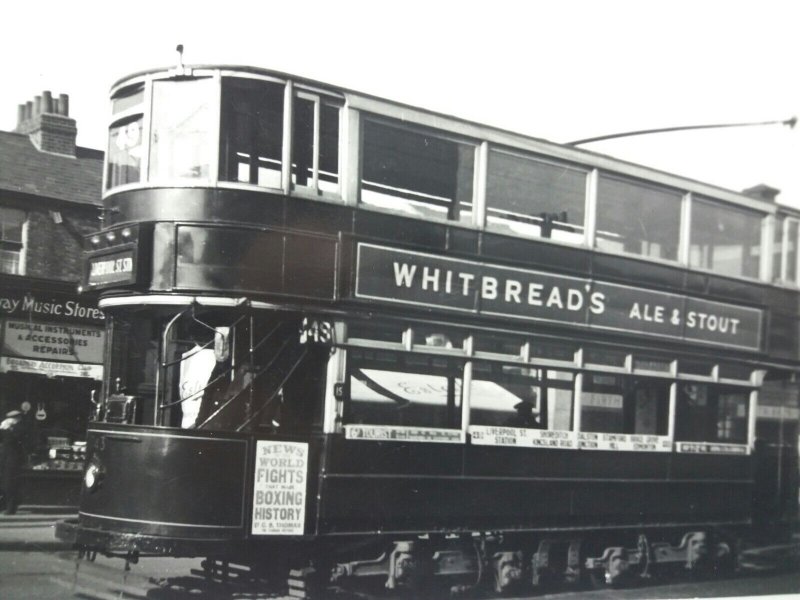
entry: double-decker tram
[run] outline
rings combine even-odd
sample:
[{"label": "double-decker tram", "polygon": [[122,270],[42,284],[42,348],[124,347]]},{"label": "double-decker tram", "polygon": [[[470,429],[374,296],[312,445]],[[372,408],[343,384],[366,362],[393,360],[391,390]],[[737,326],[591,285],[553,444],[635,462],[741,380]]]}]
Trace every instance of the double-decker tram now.
[{"label": "double-decker tram", "polygon": [[183,66],[128,76],[113,86],[104,187],[105,228],[89,239],[85,287],[98,290],[108,329],[101,417],[90,426],[79,522],[58,529],[85,551],[124,556],[199,556],[248,566],[253,572],[301,587],[310,573],[328,583],[376,582],[389,588],[481,586],[501,592],[592,575],[607,583],[671,568],[694,570],[733,564],[737,541],[755,522],[763,532],[797,520],[797,470],[800,267],[800,213],[777,205],[764,185],[742,194],[597,154],[450,117],[286,74],[248,67]]}]

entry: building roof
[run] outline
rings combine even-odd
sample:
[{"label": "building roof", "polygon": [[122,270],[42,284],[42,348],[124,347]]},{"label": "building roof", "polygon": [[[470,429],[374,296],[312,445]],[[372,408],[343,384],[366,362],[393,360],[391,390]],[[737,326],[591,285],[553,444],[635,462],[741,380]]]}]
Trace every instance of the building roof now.
[{"label": "building roof", "polygon": [[76,157],[39,151],[34,145],[27,134],[0,131],[0,191],[10,191],[41,196],[86,205],[101,206],[103,152],[98,150],[76,147]]}]

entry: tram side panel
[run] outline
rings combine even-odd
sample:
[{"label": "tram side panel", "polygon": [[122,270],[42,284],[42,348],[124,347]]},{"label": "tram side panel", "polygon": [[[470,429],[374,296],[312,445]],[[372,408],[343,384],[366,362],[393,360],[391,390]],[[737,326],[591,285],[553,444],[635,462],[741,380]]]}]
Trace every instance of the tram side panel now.
[{"label": "tram side panel", "polygon": [[324,480],[320,532],[421,532],[426,531],[571,529],[638,525],[655,527],[664,525],[743,524],[749,521],[752,489],[751,456],[706,456],[659,453],[501,448],[481,446],[349,440],[336,436],[331,442],[331,452]]}]

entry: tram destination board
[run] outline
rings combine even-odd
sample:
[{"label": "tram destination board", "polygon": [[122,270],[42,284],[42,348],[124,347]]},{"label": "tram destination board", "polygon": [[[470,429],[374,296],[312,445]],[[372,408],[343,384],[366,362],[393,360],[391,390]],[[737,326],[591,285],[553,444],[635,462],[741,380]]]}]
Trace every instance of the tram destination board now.
[{"label": "tram destination board", "polygon": [[760,349],[763,311],[759,309],[583,278],[432,255],[363,243],[358,243],[356,297],[402,304],[423,306],[488,315],[571,324],[597,329],[613,330],[721,345],[756,351]]},{"label": "tram destination board", "polygon": [[134,248],[128,248],[118,252],[91,257],[88,262],[88,269],[86,279],[88,287],[96,288],[112,284],[117,285],[134,283],[136,279],[136,264]]}]

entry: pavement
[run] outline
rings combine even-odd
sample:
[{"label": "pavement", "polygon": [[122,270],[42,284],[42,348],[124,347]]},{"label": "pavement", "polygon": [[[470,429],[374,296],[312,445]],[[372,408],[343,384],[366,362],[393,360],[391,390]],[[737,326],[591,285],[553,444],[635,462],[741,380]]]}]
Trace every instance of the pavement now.
[{"label": "pavement", "polygon": [[77,509],[73,507],[22,505],[13,516],[0,513],[0,551],[39,551],[46,552],[71,549],[71,544],[57,539],[55,535],[55,523],[60,520],[77,518]]}]

